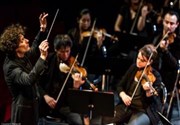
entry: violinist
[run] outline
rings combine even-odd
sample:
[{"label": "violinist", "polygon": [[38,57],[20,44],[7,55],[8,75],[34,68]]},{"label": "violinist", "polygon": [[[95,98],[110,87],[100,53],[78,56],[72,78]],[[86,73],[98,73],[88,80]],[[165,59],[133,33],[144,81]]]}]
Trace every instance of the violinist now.
[{"label": "violinist", "polygon": [[[97,40],[95,37],[96,36],[94,30],[96,26],[95,20],[94,22],[93,19],[91,11],[87,8],[82,8],[84,9],[80,10],[79,14],[77,17],[77,19],[76,26],[70,29],[69,28],[68,34],[71,38],[73,42],[72,50],[71,53],[74,58],[78,53],[78,61],[80,64],[80,66],[82,66],[87,70],[88,74],[87,78],[98,88],[102,87],[100,85],[101,77],[100,73],[96,74],[98,73],[96,72],[101,72],[96,70],[101,68],[98,67],[103,65],[102,64],[102,62],[99,66],[98,64],[100,62],[95,59],[102,59],[106,53],[107,52],[102,51],[103,47],[102,48],[103,44],[101,40],[100,42],[100,38],[98,43]],[[82,86],[81,89],[92,89],[86,81]],[[96,124],[100,121],[100,119],[96,120],[92,120],[97,123],[93,123]],[[90,122],[89,120],[85,120],[89,122],[84,124],[90,124]],[[89,46],[88,44],[89,41]],[[87,54],[86,52],[87,50]]]},{"label": "violinist", "polygon": [[[159,43],[158,52],[158,57],[156,61],[153,66],[159,71],[162,77],[162,79],[164,83],[167,88],[168,93],[172,91],[174,86],[175,78],[176,80],[176,75],[178,67],[178,59],[180,59],[180,46],[179,31],[179,14],[175,11],[169,10],[164,16],[162,26],[163,24],[163,28],[162,31],[157,34],[158,35],[154,37],[153,43],[156,47]],[[165,37],[163,40],[162,38],[165,36]]]},{"label": "violinist", "polygon": [[[70,29],[69,29],[68,33],[71,38],[73,42],[72,55],[75,57],[77,54],[78,53],[81,51],[82,45],[84,48],[85,46],[85,45],[83,46],[83,38],[87,36],[90,36],[83,32],[90,31],[92,26],[91,25],[91,14],[90,10],[85,8],[86,9],[81,10],[80,14],[78,15],[77,20],[76,26]],[[77,60],[80,62],[81,62],[81,60]]]},{"label": "violinist", "polygon": [[154,4],[151,3],[153,2],[144,2],[141,8],[141,11],[139,17],[137,21],[137,26],[138,34],[141,36],[148,37],[152,37],[157,31],[156,32],[157,28],[156,30],[157,26],[157,19],[160,14],[158,12],[157,7],[156,9]]},{"label": "violinist", "polygon": [[[128,125],[155,125],[159,122],[159,118],[155,116],[157,115],[155,111],[160,111],[161,109],[161,102],[158,94],[160,89],[161,76],[160,75],[156,70],[151,67],[152,64],[156,57],[157,53],[156,49],[153,45],[149,44],[147,44],[141,48],[138,53],[136,60],[136,64],[132,64],[127,71],[120,81],[117,86],[117,90],[119,94],[119,98],[123,101],[115,107],[115,115],[113,118],[107,117],[103,117],[103,124],[111,123],[115,123],[118,125],[124,123],[128,123]],[[138,90],[134,93],[136,86]],[[132,98],[133,92],[134,96]],[[140,83],[138,86],[136,85]],[[139,78],[142,77],[142,79]],[[145,77],[147,76],[148,78]]]},{"label": "violinist", "polygon": [[121,6],[118,12],[116,20],[114,26],[114,31],[118,33],[118,32],[125,33],[129,33],[133,32],[134,33],[138,33],[137,24],[142,3],[143,3],[143,0],[127,0],[126,3]]},{"label": "violinist", "polygon": [[[68,33],[71,38],[73,42],[72,52],[71,50],[71,52],[74,57],[78,54],[79,54],[78,61],[80,64],[81,65],[86,68],[87,72],[89,72],[88,77],[88,79],[94,83],[98,86],[98,83],[94,82],[95,80],[100,78],[99,74],[97,74],[99,75],[93,74],[97,72],[93,70],[99,69],[98,64],[101,60],[96,62],[93,62],[94,60],[99,59],[106,57],[106,49],[104,49],[103,41],[105,38],[103,34],[98,30],[98,32],[96,32],[97,30],[96,28],[92,26],[92,16],[91,11],[87,8],[85,8],[81,10],[77,18],[77,26],[72,28],[73,29],[69,29]],[[83,88],[88,89],[89,89],[89,85],[84,83]],[[94,29],[93,32],[94,33],[91,33],[92,29]],[[86,56],[84,56],[86,51],[87,50]],[[89,45],[86,44],[89,42]],[[84,62],[83,64],[83,60],[84,58]],[[93,64],[96,63],[96,65]],[[99,72],[101,71],[96,71]],[[89,41],[90,39],[90,43]],[[100,80],[96,80],[98,81]]]},{"label": "violinist", "polygon": [[[67,93],[69,88],[74,88],[79,89],[79,88],[84,82],[81,78],[79,73],[74,73],[73,76],[74,80],[70,76],[64,88],[63,87],[64,82],[67,76],[67,73],[62,72],[59,68],[59,64],[62,63],[69,65],[71,57],[71,53],[72,41],[68,35],[66,34],[59,34],[55,37],[54,42],[54,52],[50,53],[47,58],[48,67],[46,71],[44,73],[42,79],[40,79],[40,86],[41,84],[40,91],[41,97],[43,97],[41,100],[40,110],[40,114],[41,118],[39,120],[39,125],[48,124],[46,123],[53,125],[57,124],[57,125],[61,124],[65,125],[69,124],[70,125],[83,125],[83,121],[80,114],[71,112],[68,106],[67,97]],[[58,101],[56,98],[57,98],[61,88],[63,88],[62,92]]]},{"label": "violinist", "polygon": [[[72,54],[74,57],[79,53],[78,63],[79,62],[81,63],[86,49],[89,38],[91,37],[90,42],[90,46],[89,44],[88,49],[86,61],[84,65],[86,68],[86,63],[89,57],[95,56],[99,54],[100,50],[100,46],[102,45],[102,42],[97,42],[96,36],[97,32],[95,32],[96,28],[95,28],[96,26],[93,27],[92,24],[92,22],[93,24],[92,19],[93,21],[91,11],[87,8],[85,8],[81,10],[77,18],[77,26],[71,29],[69,29],[68,33],[72,40],[73,41]],[[91,33],[92,30],[92,35]]]}]

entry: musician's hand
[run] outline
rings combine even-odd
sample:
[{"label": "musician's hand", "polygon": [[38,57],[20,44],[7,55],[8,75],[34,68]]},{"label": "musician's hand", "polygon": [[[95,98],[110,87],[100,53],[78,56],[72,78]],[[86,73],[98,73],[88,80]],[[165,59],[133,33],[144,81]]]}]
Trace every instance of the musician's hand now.
[{"label": "musician's hand", "polygon": [[167,40],[162,40],[160,43],[160,48],[163,50],[167,50],[169,43],[169,41]]},{"label": "musician's hand", "polygon": [[142,84],[143,89],[146,91],[151,89],[149,84],[152,84],[148,82],[146,82]]},{"label": "musician's hand", "polygon": [[131,105],[132,98],[125,93],[126,92],[122,92],[121,91],[120,96],[125,105],[127,106]]},{"label": "musician's hand", "polygon": [[144,5],[141,10],[141,16],[145,18],[146,18],[147,14],[149,13],[148,8],[148,6],[146,5]]},{"label": "musician's hand", "polygon": [[84,85],[85,80],[83,80],[81,74],[79,73],[75,73],[71,75],[73,76],[72,77],[74,81],[73,82],[73,87],[78,89],[83,83]]},{"label": "musician's hand", "polygon": [[39,18],[40,26],[40,30],[44,32],[47,26],[47,19],[45,18],[49,15],[47,13],[43,13],[41,14],[40,14]]},{"label": "musician's hand", "polygon": [[154,95],[152,91],[151,90],[147,90],[146,92],[146,96],[149,97],[153,96]]},{"label": "musician's hand", "polygon": [[47,104],[53,109],[54,109],[57,103],[56,100],[48,95],[44,95],[44,98]]},{"label": "musician's hand", "polygon": [[97,46],[100,48],[102,46],[103,42],[105,39],[105,37],[102,32],[98,31],[100,32],[97,32],[96,36],[97,42]]},{"label": "musician's hand", "polygon": [[43,40],[39,46],[40,53],[40,57],[44,60],[46,60],[48,54],[48,50],[49,46],[47,40],[44,40],[44,42]]}]

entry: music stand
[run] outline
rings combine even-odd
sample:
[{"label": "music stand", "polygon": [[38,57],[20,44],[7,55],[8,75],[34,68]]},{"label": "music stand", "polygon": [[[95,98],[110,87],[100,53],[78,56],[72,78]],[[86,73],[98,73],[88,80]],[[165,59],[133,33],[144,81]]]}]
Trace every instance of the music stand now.
[{"label": "music stand", "polygon": [[68,101],[71,111],[74,112],[82,114],[89,114],[91,120],[92,116],[108,116],[113,117],[114,115],[114,94],[111,92],[94,92],[90,90],[85,90],[69,89],[68,94]]}]

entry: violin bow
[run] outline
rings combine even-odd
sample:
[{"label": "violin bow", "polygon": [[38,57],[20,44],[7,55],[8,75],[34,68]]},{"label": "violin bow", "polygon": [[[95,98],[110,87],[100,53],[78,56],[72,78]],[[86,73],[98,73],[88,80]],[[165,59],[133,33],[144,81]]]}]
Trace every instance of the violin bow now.
[{"label": "violin bow", "polygon": [[48,40],[51,30],[52,32],[52,28],[53,26],[55,21],[59,11],[59,9],[57,9],[57,10],[52,23],[48,33],[46,39]]},{"label": "violin bow", "polygon": [[56,103],[58,101],[61,95],[64,88],[66,84],[68,79],[69,79],[70,74],[71,74],[75,64],[77,62],[78,54],[77,54],[74,61],[72,65],[66,78],[63,84],[63,86],[62,86],[60,91],[56,99]]},{"label": "violin bow", "polygon": [[88,40],[86,48],[84,54],[81,64],[82,67],[84,64],[84,63],[87,53],[90,43],[92,37],[92,33],[93,34],[96,22],[96,19],[95,19],[92,27],[90,36]]},{"label": "violin bow", "polygon": [[[81,64],[82,68],[83,67],[87,53],[90,43],[94,30],[95,29],[96,19],[95,19],[93,23],[93,25],[90,33],[91,33],[89,38],[87,44],[83,57]],[[91,83],[87,78],[85,79],[86,81],[95,92],[97,89],[94,85],[95,84]]]},{"label": "violin bow", "polygon": [[[141,80],[142,80],[144,73],[147,68],[148,64],[147,66],[148,62],[150,62],[151,59],[153,55],[153,54],[152,52],[145,67],[139,80],[137,85],[136,86],[136,87],[131,97],[132,98],[133,98],[136,92]],[[159,41],[161,41],[167,37],[169,33],[169,32],[168,30],[166,34],[165,34],[161,40]],[[159,42],[157,46],[155,47],[157,51],[158,46],[159,48],[160,43],[161,42]]]},{"label": "violin bow", "polygon": [[[142,79],[144,75],[146,68],[147,70],[148,62],[150,62],[151,59],[153,55],[153,54],[152,52],[145,67],[143,70],[142,74],[141,75],[135,88],[131,97],[133,99],[135,95],[140,84],[140,82]],[[167,31],[167,32],[160,41],[156,47],[155,45],[156,51],[157,49],[160,45],[160,42],[167,37],[170,32],[171,31]],[[128,106],[127,108],[126,106],[125,111],[127,111]]]},{"label": "violin bow", "polygon": [[139,5],[138,8],[134,21],[130,30],[130,34],[134,35],[138,35],[132,31],[134,31],[134,28],[136,24],[140,11],[143,4],[144,0],[141,0]]},{"label": "violin bow", "polygon": [[[153,55],[153,53],[151,53],[151,54],[146,65],[145,66],[141,75],[135,88],[133,92],[131,97],[133,101],[133,99],[134,97],[137,91],[137,90],[140,85],[140,83],[145,73],[146,68],[147,70],[148,62],[150,62],[151,59]],[[128,107],[127,108],[126,106],[125,111],[127,111]]]}]

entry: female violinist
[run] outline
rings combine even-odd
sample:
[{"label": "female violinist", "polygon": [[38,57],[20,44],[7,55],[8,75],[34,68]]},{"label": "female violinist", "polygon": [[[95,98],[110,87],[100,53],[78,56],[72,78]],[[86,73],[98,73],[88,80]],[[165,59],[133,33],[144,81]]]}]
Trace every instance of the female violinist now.
[{"label": "female violinist", "polygon": [[[93,34],[90,32],[94,30],[92,29],[95,29],[95,21],[92,22],[93,18],[92,17],[91,11],[87,8],[83,8],[85,9],[82,9],[77,17],[77,26],[76,26],[71,29],[69,29],[68,33],[71,38],[73,42],[73,45],[71,53],[74,58],[78,53],[78,60],[77,60],[80,64],[80,66],[84,67],[87,71],[88,73],[87,78],[92,82],[99,88],[101,88],[100,84],[101,78],[99,69],[100,69],[104,68],[102,67],[104,63],[102,63],[100,59],[105,58],[101,55],[103,55],[102,47],[99,47],[100,43],[98,46],[97,41],[97,40],[94,36],[90,35]],[[82,86],[81,88],[84,89],[92,89],[86,81]],[[89,42],[89,46],[88,44]],[[99,74],[96,74],[97,73]]]},{"label": "female violinist", "polygon": [[[103,43],[104,37],[101,33],[101,32],[96,33],[97,29],[95,27],[95,21],[94,21],[92,26],[92,18],[90,10],[86,8],[85,8],[81,10],[78,17],[77,18],[77,26],[71,29],[70,29],[68,33],[71,38],[73,42],[73,45],[71,53],[74,58],[77,54],[79,55],[78,60],[81,66],[85,67],[86,69],[90,74],[87,76],[90,81],[98,81],[100,80],[95,80],[96,78],[98,79],[100,78],[101,79],[99,75],[102,70],[103,66],[102,64],[104,64],[102,61],[103,59],[106,55],[106,49],[104,49]],[[83,88],[88,89],[89,87],[89,85],[84,83]],[[99,39],[100,37],[98,36],[102,36],[101,39]],[[96,83],[94,84],[98,85],[100,84]],[[97,76],[96,73],[99,73]],[[93,64],[97,63],[96,64],[96,65]],[[92,34],[91,32],[92,30]],[[90,39],[90,43],[89,41]],[[95,59],[95,63],[94,61]]]},{"label": "female violinist", "polygon": [[[159,73],[154,69],[151,66],[151,65],[155,59],[157,54],[156,48],[152,45],[151,44],[147,44],[140,49],[138,55],[137,54],[136,64],[133,64],[128,70],[120,81],[117,86],[117,90],[122,101],[122,103],[121,103],[115,107],[116,113],[115,117],[112,118],[106,117],[103,118],[103,122],[104,124],[111,123],[127,123],[130,125],[148,125],[152,124],[155,125],[159,122],[159,118],[157,117],[156,116],[156,111],[160,111],[161,109],[161,102],[158,93],[160,89],[161,77]],[[138,86],[136,85],[140,82]],[[134,93],[135,89],[137,91]],[[144,68],[147,67],[146,69]]]},{"label": "female violinist", "polygon": [[[99,42],[97,42],[96,35],[97,37],[95,30],[96,30],[95,25],[95,20],[92,26],[92,17],[91,13],[89,9],[86,8],[81,10],[79,16],[77,18],[77,26],[69,30],[68,33],[71,38],[73,42],[72,52],[72,56],[76,57],[75,56],[79,53],[79,55],[78,62],[81,63],[83,59],[84,53],[85,55],[86,47],[88,46],[88,48],[86,56],[85,63],[84,62],[83,66],[88,67],[87,60],[89,60],[89,58],[99,55],[100,51],[101,53],[100,46],[103,44]],[[89,42],[90,39],[90,41],[89,45],[86,44]],[[92,34],[91,32],[92,30]]]},{"label": "female violinist", "polygon": [[[85,33],[83,32],[90,31],[91,29],[91,14],[90,10],[85,8],[86,9],[81,10],[81,11],[78,16],[77,19],[77,26],[74,26],[76,27],[70,29],[68,32],[68,33],[71,38],[73,42],[72,54],[74,57],[80,52],[83,45],[83,39],[86,35],[87,37],[87,33]],[[77,60],[80,62],[81,62],[81,60]],[[81,56],[80,54],[79,56]]]}]

